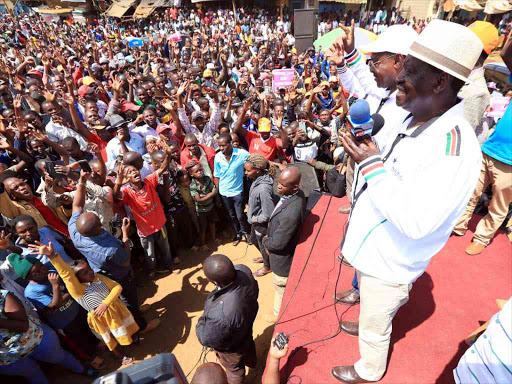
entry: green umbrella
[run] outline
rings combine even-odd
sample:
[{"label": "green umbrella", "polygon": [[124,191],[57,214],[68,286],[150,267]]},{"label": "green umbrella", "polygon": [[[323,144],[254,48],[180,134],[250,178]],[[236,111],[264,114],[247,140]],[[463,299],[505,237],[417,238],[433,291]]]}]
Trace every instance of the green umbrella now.
[{"label": "green umbrella", "polygon": [[[342,28],[337,28],[332,31],[324,35],[315,41],[313,44],[317,51],[319,46],[322,46],[322,51],[325,52],[335,41],[338,37],[345,34]],[[378,36],[369,31],[362,28],[357,27],[354,32],[355,36],[356,48],[360,49],[359,48],[368,44],[374,41]]]}]

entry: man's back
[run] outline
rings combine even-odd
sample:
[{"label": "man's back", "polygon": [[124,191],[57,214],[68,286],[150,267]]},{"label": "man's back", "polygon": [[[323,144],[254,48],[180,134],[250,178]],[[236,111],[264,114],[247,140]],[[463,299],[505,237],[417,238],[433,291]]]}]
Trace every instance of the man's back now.
[{"label": "man's back", "polygon": [[211,293],[205,303],[204,312],[197,324],[196,331],[199,340],[201,344],[222,352],[237,352],[241,349],[249,336],[252,336],[252,329],[255,318],[259,308],[258,303],[259,288],[257,283],[248,267],[244,265],[235,265],[236,277],[234,282],[225,287],[217,289]]}]

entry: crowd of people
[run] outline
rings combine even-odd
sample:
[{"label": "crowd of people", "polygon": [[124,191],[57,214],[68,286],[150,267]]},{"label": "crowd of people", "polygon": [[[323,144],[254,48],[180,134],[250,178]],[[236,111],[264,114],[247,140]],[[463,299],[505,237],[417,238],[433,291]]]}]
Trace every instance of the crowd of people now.
[{"label": "crowd of people", "polygon": [[[252,326],[258,313],[258,278],[272,273],[274,305],[263,318],[271,324],[277,321],[305,213],[306,198],[300,186],[305,167],[315,175],[321,190],[336,197],[349,196],[350,205],[340,207],[341,214],[351,213],[339,261],[355,268],[353,288],[335,295],[340,305],[362,304],[359,323],[341,322],[343,331],[360,337],[361,360],[354,365],[333,368],[333,377],[348,383],[378,381],[385,373],[393,315],[408,300],[408,291],[452,233],[463,234],[482,193],[492,184],[492,199],[466,253],[480,254],[506,219],[512,199],[512,168],[511,105],[502,116],[488,117],[490,94],[482,69],[483,62],[498,45],[498,31],[490,23],[478,22],[467,27],[437,19],[415,31],[396,12],[372,15],[372,28],[388,18],[392,26],[378,29],[380,37],[360,54],[354,32],[355,21],[335,24],[346,32],[329,48],[298,52],[294,45],[291,20],[272,9],[210,9],[175,8],[139,22],[120,22],[100,18],[87,26],[67,21],[46,22],[37,15],[0,16],[2,30],[0,66],[0,211],[2,223],[0,239],[0,375],[24,376],[31,384],[49,382],[38,362],[59,364],[77,373],[95,377],[105,364],[97,349],[101,344],[125,365],[134,361],[123,347],[141,342],[142,335],[159,327],[159,320],[145,321],[146,305],[139,305],[136,282],[179,273],[183,248],[204,254],[203,272],[216,289],[209,296],[195,332],[202,345],[215,351],[223,369],[212,363],[199,368],[192,383],[243,383],[246,368],[257,365]],[[214,252],[224,241],[255,246],[261,255],[253,261],[263,266],[254,271]],[[279,360],[288,350],[277,348],[273,338],[265,384],[279,383]],[[294,69],[294,80],[284,87],[273,84],[273,69]],[[512,52],[510,40],[501,53],[508,65]]]}]

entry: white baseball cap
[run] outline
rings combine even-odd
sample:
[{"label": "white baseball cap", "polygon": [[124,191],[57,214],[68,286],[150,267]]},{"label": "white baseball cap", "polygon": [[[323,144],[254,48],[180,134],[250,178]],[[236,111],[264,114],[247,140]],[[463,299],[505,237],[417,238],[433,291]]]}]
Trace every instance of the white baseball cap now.
[{"label": "white baseball cap", "polygon": [[400,24],[402,25],[393,25],[388,28],[373,42],[360,48],[361,51],[368,52],[369,54],[373,53],[390,52],[390,53],[406,55],[409,53],[409,49],[413,42],[418,38],[418,34],[410,26]]}]

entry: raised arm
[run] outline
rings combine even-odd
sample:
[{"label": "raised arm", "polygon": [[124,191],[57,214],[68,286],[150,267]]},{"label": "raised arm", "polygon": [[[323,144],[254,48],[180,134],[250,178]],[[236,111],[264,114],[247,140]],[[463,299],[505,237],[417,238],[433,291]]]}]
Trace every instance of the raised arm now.
[{"label": "raised arm", "polygon": [[38,241],[28,246],[34,254],[39,254],[46,255],[61,277],[70,295],[76,300],[82,297],[85,291],[85,288],[79,281],[69,265],[63,260],[59,254],[55,253],[52,243],[51,241],[47,246]]},{"label": "raised arm", "polygon": [[80,173],[80,178],[77,184],[75,196],[73,200],[72,209],[72,213],[78,212],[82,212],[84,209],[86,193],[86,182],[88,178],[89,173],[87,173],[82,170]]}]

